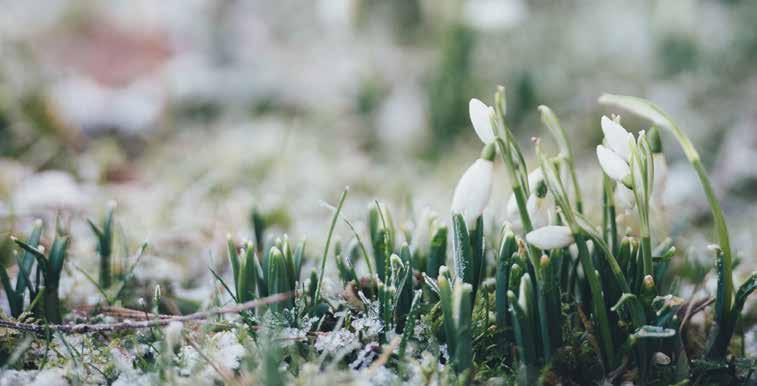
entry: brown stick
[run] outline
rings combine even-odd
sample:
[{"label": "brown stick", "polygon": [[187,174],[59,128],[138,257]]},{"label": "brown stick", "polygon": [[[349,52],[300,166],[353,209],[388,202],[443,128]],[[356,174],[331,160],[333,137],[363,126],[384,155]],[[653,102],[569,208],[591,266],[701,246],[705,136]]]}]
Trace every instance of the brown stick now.
[{"label": "brown stick", "polygon": [[40,334],[44,334],[49,331],[75,334],[98,333],[147,328],[167,325],[172,322],[183,322],[207,319],[213,316],[234,313],[238,313],[255,308],[262,305],[266,305],[280,302],[287,299],[293,295],[293,291],[286,293],[282,293],[242,303],[186,315],[164,318],[140,321],[128,321],[109,324],[52,324],[44,325],[10,321],[6,320],[0,320],[0,327],[7,328]]}]

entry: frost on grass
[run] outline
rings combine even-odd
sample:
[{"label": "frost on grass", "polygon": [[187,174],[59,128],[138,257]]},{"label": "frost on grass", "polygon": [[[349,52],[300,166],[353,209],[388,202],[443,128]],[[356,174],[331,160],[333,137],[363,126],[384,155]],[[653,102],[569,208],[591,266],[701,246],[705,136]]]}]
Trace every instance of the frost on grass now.
[{"label": "frost on grass", "polygon": [[5,370],[0,377],[0,386],[15,386],[19,385],[38,386],[68,386],[67,373],[65,369],[55,368],[51,368],[42,371],[34,370]]},{"label": "frost on grass", "polygon": [[[239,342],[237,334],[229,331],[214,334],[201,349],[211,362],[224,369],[232,371],[239,368],[241,358],[245,355],[246,351],[244,347]],[[199,375],[212,378],[218,375],[214,370],[194,347],[190,346],[183,346],[178,354],[179,362],[179,373],[183,376]]]},{"label": "frost on grass", "polygon": [[344,329],[340,329],[335,331],[327,332],[319,334],[315,343],[315,349],[318,351],[333,354],[343,351],[349,350],[353,350],[359,347],[358,339],[354,333]]}]

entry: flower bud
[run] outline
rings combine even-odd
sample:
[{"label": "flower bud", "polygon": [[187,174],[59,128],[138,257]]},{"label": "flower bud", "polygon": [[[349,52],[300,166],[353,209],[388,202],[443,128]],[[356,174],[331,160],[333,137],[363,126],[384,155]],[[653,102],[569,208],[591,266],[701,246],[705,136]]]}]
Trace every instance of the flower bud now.
[{"label": "flower bud", "polygon": [[618,207],[627,210],[629,210],[633,208],[635,204],[635,200],[633,191],[628,188],[622,183],[617,183],[614,195],[615,202]]},{"label": "flower bud", "polygon": [[605,140],[611,150],[619,156],[626,162],[630,161],[631,151],[630,145],[635,142],[632,134],[625,130],[617,121],[609,119],[607,116],[602,116],[601,121],[601,125],[605,138]]},{"label": "flower bud", "polygon": [[493,162],[479,158],[468,168],[460,179],[454,193],[451,208],[451,213],[460,213],[463,217],[469,229],[473,228],[478,217],[482,214],[488,203],[491,193],[493,174]]},{"label": "flower bud", "polygon": [[608,176],[614,180],[618,181],[622,181],[631,175],[629,164],[619,155],[603,145],[598,145],[596,149],[597,157],[601,167]]},{"label": "flower bud", "polygon": [[549,250],[567,247],[574,242],[573,234],[568,226],[558,226],[552,225],[539,228],[529,232],[526,236],[526,240],[531,244],[542,250]]},{"label": "flower bud", "polygon": [[484,144],[489,144],[495,142],[495,137],[492,125],[492,118],[494,117],[495,113],[494,109],[475,98],[472,98],[469,103],[469,113],[471,122],[478,136]]}]

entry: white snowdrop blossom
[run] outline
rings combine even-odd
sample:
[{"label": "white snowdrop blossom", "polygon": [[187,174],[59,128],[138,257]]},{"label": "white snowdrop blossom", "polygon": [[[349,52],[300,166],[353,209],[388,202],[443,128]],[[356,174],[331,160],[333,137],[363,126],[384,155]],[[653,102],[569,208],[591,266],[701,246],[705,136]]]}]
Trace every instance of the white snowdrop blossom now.
[{"label": "white snowdrop blossom", "polygon": [[493,161],[479,158],[468,168],[460,179],[455,189],[452,201],[451,212],[454,214],[458,213],[462,215],[469,229],[474,226],[477,218],[481,216],[488,203],[491,194],[493,178]]},{"label": "white snowdrop blossom", "polygon": [[554,210],[554,204],[551,199],[547,197],[542,198],[532,193],[527,202],[527,210],[532,224],[534,228],[540,228],[548,225],[552,222]]},{"label": "white snowdrop blossom", "polygon": [[633,191],[628,188],[622,183],[617,183],[614,195],[615,202],[618,207],[625,210],[629,210],[633,208],[635,204],[635,200],[634,196]]},{"label": "white snowdrop blossom", "polygon": [[603,171],[612,179],[618,181],[622,181],[630,176],[630,165],[625,161],[619,155],[603,145],[597,145],[596,151],[598,160]]},{"label": "white snowdrop blossom", "polygon": [[634,138],[632,134],[627,131],[622,125],[606,116],[602,116],[601,121],[601,125],[605,140],[607,143],[610,149],[623,158],[627,163],[630,159],[631,155],[631,149],[629,145],[630,143],[634,142]]},{"label": "white snowdrop blossom", "polygon": [[[508,218],[519,219],[519,211],[514,193],[511,193],[507,204],[507,214]],[[530,188],[533,189],[544,179],[543,174],[541,168],[537,168],[530,172],[528,176],[528,183]]]},{"label": "white snowdrop blossom", "polygon": [[[544,179],[541,168],[537,168],[528,174],[528,181],[531,192],[526,204],[526,208],[534,228],[542,227],[550,224],[554,218],[555,206],[553,200],[547,196],[539,198],[536,194],[536,188]],[[510,222],[511,226],[516,232],[522,230],[522,223],[519,210],[516,199],[514,194],[511,194],[507,204],[506,213],[506,217]]]},{"label": "white snowdrop blossom", "polygon": [[622,181],[630,175],[630,168],[629,163],[631,152],[631,148],[635,143],[634,137],[617,122],[603,116],[601,119],[601,124],[607,146],[601,145],[597,145],[596,152],[600,165],[605,173],[614,180],[618,181]]},{"label": "white snowdrop blossom", "polygon": [[526,235],[527,242],[543,250],[549,250],[563,248],[573,244],[574,240],[573,235],[569,227],[565,226],[550,225],[533,230]]},{"label": "white snowdrop blossom", "polygon": [[496,137],[495,136],[491,120],[495,113],[494,108],[485,104],[481,101],[475,98],[472,98],[469,103],[469,111],[471,122],[478,136],[484,144],[489,144],[494,142]]}]

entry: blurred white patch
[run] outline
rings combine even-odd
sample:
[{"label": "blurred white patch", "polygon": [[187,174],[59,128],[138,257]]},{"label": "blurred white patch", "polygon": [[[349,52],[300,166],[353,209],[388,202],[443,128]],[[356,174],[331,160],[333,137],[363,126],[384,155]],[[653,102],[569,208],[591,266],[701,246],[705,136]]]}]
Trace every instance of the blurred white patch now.
[{"label": "blurred white patch", "polygon": [[317,4],[317,11],[323,25],[329,27],[345,27],[350,25],[352,20],[356,3],[354,0],[319,0]]},{"label": "blurred white patch", "polygon": [[88,194],[81,188],[70,174],[60,171],[45,171],[40,173],[29,175],[14,189],[12,196],[12,201],[16,211],[24,213],[48,209],[76,209],[80,208],[88,202]]},{"label": "blurred white patch", "polygon": [[405,150],[409,150],[420,143],[424,136],[426,125],[426,110],[423,102],[424,98],[420,87],[409,85],[404,85],[395,88],[381,106],[377,120],[378,134],[382,141],[390,147],[398,147]]},{"label": "blurred white patch", "polygon": [[107,129],[114,129],[126,133],[139,133],[154,127],[158,120],[164,105],[164,101],[159,83],[146,79],[121,88],[109,87],[100,84],[86,77],[75,76],[63,80],[53,85],[48,94],[52,110],[56,117],[65,125],[91,133]]},{"label": "blurred white patch", "polygon": [[521,0],[472,0],[464,3],[464,15],[469,24],[482,29],[505,28],[512,27],[518,24],[526,18],[527,14],[527,8],[525,3]]}]

